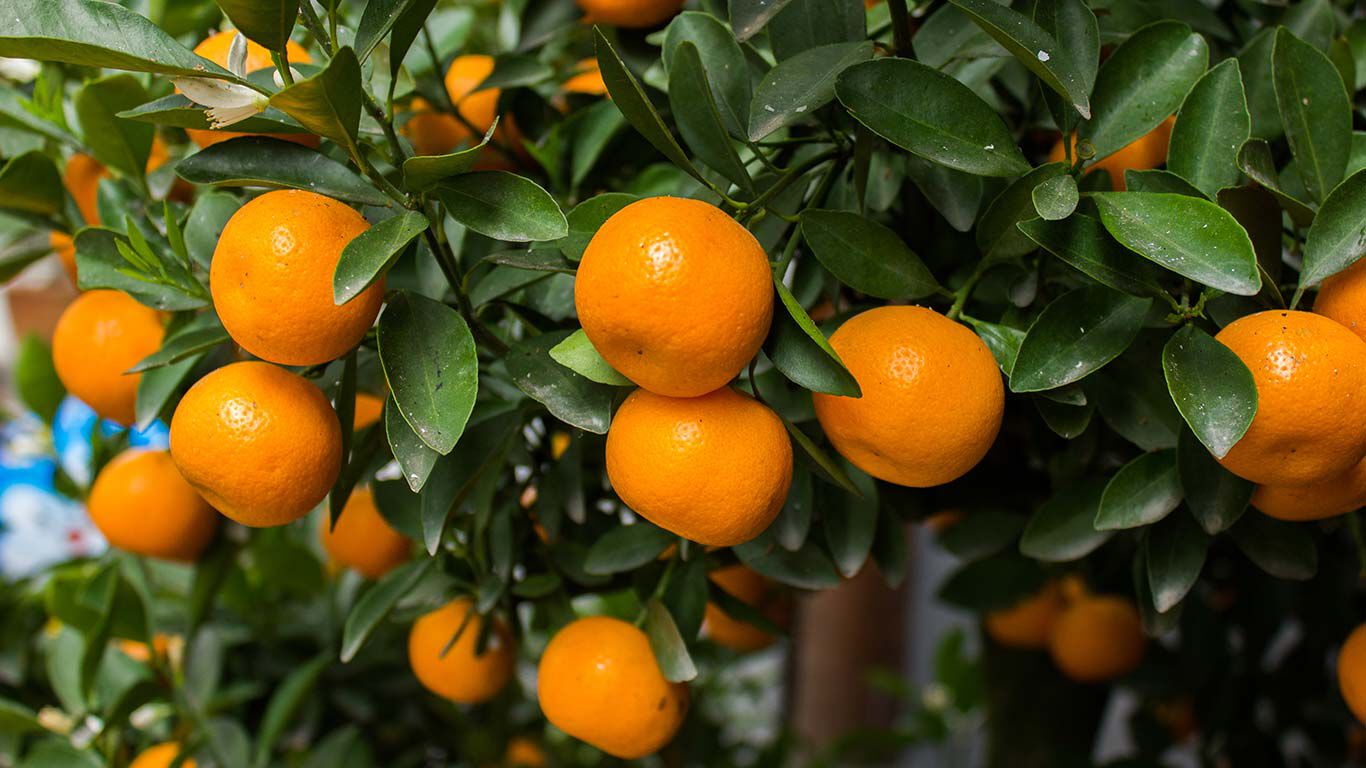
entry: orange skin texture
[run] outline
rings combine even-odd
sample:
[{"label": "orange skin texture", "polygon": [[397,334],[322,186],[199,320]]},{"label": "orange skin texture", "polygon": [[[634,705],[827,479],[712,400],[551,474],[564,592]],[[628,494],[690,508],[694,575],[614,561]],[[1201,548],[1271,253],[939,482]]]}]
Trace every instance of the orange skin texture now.
[{"label": "orange skin texture", "polygon": [[[768,618],[778,624],[785,623],[787,608],[785,597],[774,583],[743,565],[733,565],[711,571],[708,576],[713,583],[735,598],[759,610]],[[706,636],[719,645],[742,653],[756,651],[771,645],[775,640],[774,636],[749,623],[730,617],[720,606],[709,602],[705,608],[703,629]]]},{"label": "orange skin texture", "polygon": [[671,741],[685,719],[689,703],[688,686],[665,680],[644,632],[631,624],[617,619],[599,616],[578,619],[565,626],[549,642],[540,661],[538,672],[538,699],[547,720],[568,734],[618,758],[630,760],[653,754]]},{"label": "orange skin texture", "polygon": [[986,632],[996,643],[1009,648],[1039,650],[1047,648],[1056,621],[1066,607],[1061,588],[1057,582],[1049,582],[1040,591],[1009,608],[988,613],[984,621]]},{"label": "orange skin texture", "polygon": [[930,309],[913,306],[887,306],[866,311],[847,320],[828,340],[861,387],[861,399],[813,393],[816,414],[827,436],[842,456],[872,476],[907,487],[930,487],[956,480],[979,462],[995,441],[1003,417],[1004,391],[998,367],[985,344],[972,331]]},{"label": "orange skin texture", "polygon": [[[154,746],[144,751],[130,764],[128,768],[169,768],[180,754],[182,746],[177,743],[171,742]],[[187,759],[181,762],[182,768],[197,768],[196,760]]]},{"label": "orange skin texture", "polygon": [[535,741],[525,737],[516,737],[509,741],[503,760],[503,765],[513,768],[544,768],[548,765],[544,751]]},{"label": "orange skin texture", "polygon": [[683,0],[577,0],[579,6],[585,13],[584,23],[603,24],[627,28],[647,28],[659,26],[679,13],[683,5]]},{"label": "orange skin texture", "polygon": [[341,427],[331,406],[319,388],[296,374],[264,362],[251,361],[232,364],[209,373],[188,390],[173,415],[170,430],[170,451],[183,476],[219,511],[239,523],[251,527],[281,526],[304,516],[327,495],[339,474],[341,463]]},{"label": "orange skin texture", "polygon": [[1077,682],[1088,683],[1106,682],[1128,674],[1138,667],[1146,651],[1146,640],[1137,608],[1128,600],[1120,597],[1087,595],[1077,599],[1057,618],[1049,643],[1050,652],[1055,664],[1065,676]]},{"label": "orange skin texture", "polygon": [[619,408],[609,430],[606,447],[607,473],[614,489],[625,505],[655,524],[678,535],[708,546],[733,546],[749,541],[764,531],[780,511],[791,485],[792,449],[781,420],[769,408],[749,397],[726,387],[698,398],[670,398],[643,390],[635,390]]},{"label": "orange skin texture", "polygon": [[84,154],[74,154],[67,160],[63,173],[64,184],[71,195],[87,226],[99,226],[101,222],[97,202],[99,181],[110,174],[108,169],[92,157]]},{"label": "orange skin texture", "polygon": [[1344,643],[1338,657],[1337,669],[1340,688],[1343,698],[1353,714],[1361,723],[1366,724],[1366,623],[1353,630]]},{"label": "orange skin texture", "polygon": [[[260,135],[316,148],[320,145],[320,138],[310,133],[286,134],[256,134],[217,130],[186,129],[187,136],[202,149],[231,139],[252,135]],[[225,30],[209,36],[193,49],[194,53],[223,67],[228,67],[229,50],[237,31]],[[246,71],[250,73],[263,69],[274,69],[275,65],[269,50],[254,42],[247,40]],[[305,49],[292,41],[287,41],[286,48],[290,64],[312,63],[311,57]]]},{"label": "orange skin texture", "polygon": [[58,321],[53,334],[53,362],[59,377],[69,392],[90,406],[102,417],[126,426],[134,423],[136,394],[141,374],[126,374],[127,370],[159,349],[165,333],[163,315],[119,291],[111,290],[95,290],[80,294],[64,311]]},{"label": "orange skin texture", "polygon": [[341,357],[357,345],[374,323],[383,301],[384,287],[382,279],[345,304],[336,306],[333,297],[333,275],[344,247],[370,226],[358,212],[338,201],[315,193],[297,190],[277,190],[253,199],[231,216],[218,241],[211,266],[210,285],[215,310],[233,339],[254,356],[283,365],[317,365]]},{"label": "orange skin texture", "polygon": [[1347,327],[1364,340],[1366,340],[1366,259],[1359,259],[1346,269],[1324,280],[1321,285],[1314,304],[1314,312],[1330,318]]},{"label": "orange skin texture", "polygon": [[1245,316],[1227,325],[1215,338],[1228,347],[1251,369],[1259,397],[1257,414],[1247,432],[1220,462],[1226,469],[1244,478],[1264,485],[1308,485],[1325,481],[1347,472],[1366,456],[1366,343],[1343,326],[1327,318],[1304,311],[1275,310]]},{"label": "orange skin texture", "polygon": [[1251,499],[1251,504],[1266,515],[1281,520],[1296,522],[1321,520],[1352,512],[1366,504],[1366,458],[1342,475],[1320,482],[1302,486],[1258,486]]},{"label": "orange skin texture", "polygon": [[133,449],[125,451],[106,464],[94,482],[88,500],[88,510],[92,520],[113,547],[139,555],[187,563],[194,562],[209,544],[218,526],[219,517],[212,508],[180,474],[167,451]]},{"label": "orange skin texture", "polygon": [[575,281],[575,304],[583,329],[599,353],[618,371],[649,391],[674,397],[696,397],[727,385],[757,353],[769,329],[773,308],[772,278],[767,257],[754,236],[719,209],[702,201],[669,197],[655,197],[634,202],[609,218],[593,237],[581,261]]},{"label": "orange skin texture", "polygon": [[360,431],[379,422],[382,415],[385,402],[384,398],[365,392],[358,392],[355,400],[353,426],[353,431]]},{"label": "orange skin texture", "polygon": [[325,514],[319,529],[321,545],[334,562],[355,570],[370,579],[378,579],[407,560],[411,552],[411,541],[390,526],[377,509],[371,488],[358,488],[350,496],[334,528]]},{"label": "orange skin texture", "polygon": [[[432,693],[457,703],[474,704],[493,698],[506,686],[512,675],[516,654],[515,640],[507,626],[500,618],[493,618],[493,630],[483,655],[475,655],[483,619],[476,615],[465,621],[473,608],[473,602],[467,598],[458,598],[445,606],[418,618],[410,631],[408,648],[410,665],[419,682]],[[464,630],[443,657],[442,652],[463,625]]]},{"label": "orange skin texture", "polygon": [[49,234],[49,243],[74,287],[78,284],[74,240],[69,234],[52,230]]},{"label": "orange skin texture", "polygon": [[[1115,152],[1086,166],[1086,173],[1099,169],[1108,171],[1114,191],[1126,191],[1125,170],[1149,170],[1165,164],[1170,139],[1176,116],[1170,116],[1156,128]],[[1061,138],[1052,147],[1049,157],[1049,162],[1061,162],[1066,160]]]}]

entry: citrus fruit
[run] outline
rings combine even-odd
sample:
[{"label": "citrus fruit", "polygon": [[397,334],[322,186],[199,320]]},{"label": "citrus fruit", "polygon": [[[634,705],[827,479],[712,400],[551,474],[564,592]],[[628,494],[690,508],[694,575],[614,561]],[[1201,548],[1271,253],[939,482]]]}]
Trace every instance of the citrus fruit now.
[{"label": "citrus fruit", "polygon": [[363,430],[377,423],[383,415],[385,399],[366,392],[358,392],[355,400],[353,426],[353,431]]},{"label": "citrus fruit", "polygon": [[139,303],[119,290],[95,290],[82,293],[64,310],[55,327],[52,345],[54,366],[67,391],[90,406],[98,415],[126,426],[134,423],[137,388],[142,374],[126,374],[127,370],[159,349],[165,333],[162,314]]},{"label": "citrus fruit", "polygon": [[472,134],[460,121],[451,115],[438,111],[426,100],[419,97],[412,100],[409,110],[410,113],[400,128],[400,132],[407,137],[416,155],[438,155],[450,152],[469,140]]},{"label": "citrus fruit", "polygon": [[267,363],[251,361],[224,366],[203,377],[188,390],[174,413],[170,429],[170,451],[183,476],[218,510],[239,523],[253,527],[283,525],[304,516],[327,495],[339,474],[341,462],[341,431],[335,412],[320,390],[301,376]]},{"label": "citrus fruit", "polygon": [[[445,75],[444,82],[447,93],[458,112],[470,125],[482,132],[488,130],[498,113],[498,102],[501,92],[498,88],[475,90],[494,70],[494,61],[491,56],[480,54],[468,54],[454,58]],[[468,133],[465,126],[456,121]]]},{"label": "citrus fruit", "polygon": [[89,515],[111,546],[140,555],[184,562],[194,562],[211,540],[218,525],[218,516],[207,502],[183,479],[167,451],[131,449],[121,453],[105,465],[96,478],[89,495],[87,504]]},{"label": "citrus fruit", "polygon": [[[1146,134],[1115,152],[1086,166],[1086,173],[1099,169],[1107,171],[1115,191],[1125,191],[1127,187],[1125,176],[1125,170],[1150,170],[1166,163],[1168,146],[1175,120],[1175,116],[1171,116]],[[1049,155],[1049,162],[1060,162],[1066,160],[1062,140],[1058,139]]]},{"label": "citrus fruit", "polygon": [[560,90],[565,93],[573,93],[597,96],[607,95],[607,88],[596,59],[592,57],[579,60],[575,67],[575,73],[561,84]]},{"label": "citrus fruit", "polygon": [[1354,263],[1342,271],[1325,279],[1320,286],[1314,305],[1314,312],[1330,318],[1347,327],[1366,341],[1366,259],[1359,259]]},{"label": "citrus fruit", "polygon": [[1359,721],[1366,725],[1366,624],[1362,624],[1352,631],[1344,643],[1339,653],[1337,667],[1339,683],[1342,695],[1351,711]]},{"label": "citrus fruit", "polygon": [[1248,480],[1265,485],[1304,485],[1324,481],[1347,472],[1366,455],[1366,343],[1342,325],[1317,314],[1300,311],[1278,310],[1255,313],[1235,320],[1219,332],[1215,338],[1233,351],[1252,372],[1258,395],[1257,413],[1246,433],[1220,462],[1226,469]]},{"label": "citrus fruit", "polygon": [[756,354],[767,334],[773,310],[773,283],[766,255],[753,235],[716,207],[702,201],[669,197],[653,197],[632,203],[609,218],[593,237],[581,261],[575,281],[575,304],[583,329],[598,352],[618,371],[651,392],[676,397],[697,397],[727,385]]},{"label": "citrus fruit", "polygon": [[[738,600],[754,608],[776,624],[784,623],[787,606],[784,595],[777,585],[746,566],[736,564],[713,570],[707,576],[719,588]],[[709,601],[705,607],[703,633],[718,645],[740,652],[752,652],[768,646],[774,641],[773,635],[747,622],[732,617],[716,604]]]},{"label": "citrus fruit", "polygon": [[87,226],[98,226],[101,222],[98,209],[98,182],[109,175],[108,169],[92,157],[84,154],[73,154],[66,162],[63,172],[63,181]]},{"label": "citrus fruit", "polygon": [[1147,645],[1137,608],[1129,601],[1120,597],[1082,595],[1076,599],[1057,617],[1049,642],[1049,648],[1055,664],[1068,678],[1078,682],[1091,683],[1108,681],[1129,674],[1141,663]]},{"label": "citrus fruit", "polygon": [[[169,768],[181,754],[181,744],[172,742],[157,745],[150,748],[141,753],[129,766],[129,768]],[[196,768],[196,761],[188,758],[181,762],[181,768]]]},{"label": "citrus fruit", "polygon": [[515,737],[509,741],[503,759],[503,765],[509,768],[544,768],[548,765],[544,751],[536,742],[529,738],[523,737]]},{"label": "citrus fruit", "polygon": [[574,620],[554,635],[544,650],[538,668],[538,699],[547,720],[568,734],[620,759],[636,759],[652,754],[672,740],[685,718],[689,700],[688,687],[665,679],[645,633],[632,624],[610,617],[591,617]]},{"label": "citrus fruit", "polygon": [[179,635],[169,635],[158,631],[154,636],[151,644],[127,639],[120,639],[115,641],[116,646],[123,654],[136,661],[143,663],[149,663],[153,658],[153,653],[157,657],[164,660],[170,660],[174,657],[178,658],[183,649],[185,639]]},{"label": "citrus fruit", "polygon": [[[238,33],[234,30],[225,30],[209,36],[193,49],[194,53],[225,68],[229,65],[228,58],[233,39]],[[255,134],[219,130],[187,129],[186,133],[195,144],[203,148],[232,139]],[[246,69],[248,73],[275,67],[270,51],[257,43],[247,40]],[[273,133],[264,135],[269,138],[278,139],[316,148],[320,145],[320,138],[310,133]],[[307,51],[292,40],[285,44],[290,64],[311,63],[311,58]]]},{"label": "citrus fruit", "polygon": [[629,28],[644,28],[657,26],[677,15],[683,6],[683,0],[577,0],[578,4],[585,13],[587,23],[604,24]]},{"label": "citrus fruit", "polygon": [[73,238],[68,234],[54,230],[49,233],[49,242],[50,246],[58,258],[73,287],[78,285],[75,247]]},{"label": "citrus fruit", "polygon": [[1345,473],[1327,480],[1301,486],[1258,486],[1251,497],[1251,504],[1267,516],[1288,521],[1310,521],[1324,519],[1352,512],[1366,504],[1366,458]]},{"label": "citrus fruit", "polygon": [[970,330],[932,310],[915,306],[889,306],[868,310],[848,319],[828,340],[861,388],[861,398],[812,393],[816,414],[825,433],[839,453],[863,471],[888,482],[911,487],[928,487],[950,482],[974,467],[991,447],[999,431],[1004,409],[1004,390],[997,364],[985,344]]},{"label": "citrus fruit", "polygon": [[512,675],[516,652],[515,642],[510,631],[502,620],[495,617],[483,654],[478,653],[478,640],[486,620],[473,613],[473,602],[467,598],[458,598],[441,608],[419,617],[411,628],[408,646],[410,664],[419,682],[431,692],[457,703],[478,703],[492,698],[504,688]]},{"label": "citrus fruit", "polygon": [[379,512],[370,488],[357,488],[352,493],[335,525],[331,526],[329,517],[324,514],[320,529],[320,539],[324,549],[335,562],[355,570],[368,578],[377,579],[407,560],[411,550],[411,543],[407,538],[392,528]]},{"label": "citrus fruit", "polygon": [[984,624],[987,635],[1000,645],[1011,648],[1038,650],[1047,648],[1054,625],[1066,606],[1060,586],[1057,582],[1049,582],[1038,592],[1005,609],[990,612],[985,616]]},{"label": "citrus fruit", "polygon": [[606,447],[607,473],[614,489],[626,506],[662,528],[705,545],[734,547],[762,533],[776,516],[785,501],[791,481],[792,453],[788,436],[779,418],[764,405],[727,387],[697,398],[671,398],[640,389],[632,393],[619,408],[609,429]]},{"label": "citrus fruit", "polygon": [[370,226],[358,212],[338,201],[315,193],[298,190],[278,190],[253,199],[233,214],[220,236],[212,260],[210,283],[214,306],[225,328],[237,343],[253,355],[282,365],[316,365],[341,357],[357,345],[372,326],[383,302],[384,285],[382,279],[340,307],[333,302],[333,275],[344,247]]}]

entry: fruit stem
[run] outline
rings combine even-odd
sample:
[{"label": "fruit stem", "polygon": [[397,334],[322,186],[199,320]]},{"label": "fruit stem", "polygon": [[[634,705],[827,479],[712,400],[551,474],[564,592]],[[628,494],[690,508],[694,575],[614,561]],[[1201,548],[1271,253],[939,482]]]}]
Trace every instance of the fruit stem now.
[{"label": "fruit stem", "polygon": [[319,43],[319,47],[326,57],[330,59],[335,50],[335,45],[326,29],[322,24],[312,6],[312,0],[303,0],[299,6],[300,14],[303,18],[305,26]]},{"label": "fruit stem", "polygon": [[954,302],[946,314],[949,319],[957,319],[961,314],[964,306],[972,291],[986,271],[989,265],[987,257],[979,260],[973,271],[964,283],[954,294],[955,298]]},{"label": "fruit stem", "polygon": [[840,150],[836,148],[831,148],[813,156],[791,168],[774,182],[770,187],[749,203],[742,204],[739,212],[742,217],[747,217],[762,209],[770,202],[808,172],[840,154]]},{"label": "fruit stem", "polygon": [[912,35],[910,17],[906,0],[888,0],[887,4],[891,17],[894,49],[896,56],[915,59],[911,43]]}]

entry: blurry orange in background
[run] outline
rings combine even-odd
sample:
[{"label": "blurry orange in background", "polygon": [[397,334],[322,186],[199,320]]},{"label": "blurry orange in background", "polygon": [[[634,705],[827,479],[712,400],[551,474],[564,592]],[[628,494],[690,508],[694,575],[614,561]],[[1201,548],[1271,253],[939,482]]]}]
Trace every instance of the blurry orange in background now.
[{"label": "blurry orange in background", "polygon": [[[1168,146],[1175,120],[1175,116],[1170,116],[1151,131],[1115,152],[1087,166],[1086,173],[1099,169],[1108,171],[1114,191],[1126,191],[1125,171],[1130,169],[1145,170],[1156,168],[1166,162]],[[1062,140],[1058,139],[1049,155],[1050,162],[1060,162],[1066,160]],[[1074,158],[1076,140],[1074,136],[1073,142]]]}]

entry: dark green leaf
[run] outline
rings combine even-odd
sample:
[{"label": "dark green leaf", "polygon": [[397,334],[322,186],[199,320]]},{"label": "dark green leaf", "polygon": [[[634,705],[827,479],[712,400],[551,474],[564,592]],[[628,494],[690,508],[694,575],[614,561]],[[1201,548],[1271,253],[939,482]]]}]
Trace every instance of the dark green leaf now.
[{"label": "dark green leaf", "polygon": [[764,346],[765,351],[774,364],[788,379],[809,390],[842,396],[857,397],[862,395],[858,383],[845,367],[822,333],[788,289],[780,281],[774,281],[783,311],[775,311],[772,325]]},{"label": "dark green leaf", "polygon": [[926,199],[946,220],[956,231],[965,232],[971,230],[981,204],[985,189],[982,177],[949,168],[909,154],[906,158],[907,172],[912,181]]},{"label": "dark green leaf", "polygon": [[[169,127],[202,130],[213,130],[207,116],[207,111],[181,94],[173,94],[126,109],[116,114],[119,118]],[[263,112],[233,124],[231,132],[299,134],[303,132],[303,128],[279,110],[268,108]]]},{"label": "dark green leaf", "polygon": [[228,333],[221,325],[216,323],[203,327],[188,327],[167,337],[158,351],[146,357],[127,371],[127,373],[138,373],[171,365],[189,358],[198,356],[230,340]]},{"label": "dark green leaf", "polygon": [[1251,135],[1251,123],[1241,75],[1235,60],[1228,59],[1213,68],[1201,78],[1187,96],[1179,112],[1172,133],[1168,157],[1169,169],[1190,182],[1207,196],[1214,197],[1220,189],[1235,185],[1239,179],[1237,160],[1238,151]]},{"label": "dark green leaf", "polygon": [[360,66],[354,51],[349,47],[344,47],[334,55],[323,70],[310,77],[297,81],[276,93],[270,100],[270,104],[296,120],[309,131],[332,140],[344,148],[354,157],[359,151],[356,141],[362,102],[362,87]]},{"label": "dark green leaf", "polygon": [[697,670],[688,652],[687,648],[669,611],[659,599],[651,599],[646,605],[645,631],[665,679],[671,682],[687,682],[697,677]]},{"label": "dark green leaf", "polygon": [[1163,351],[1163,366],[1168,387],[1173,399],[1184,418],[1200,441],[1217,457],[1222,458],[1245,433],[1257,411],[1258,395],[1252,373],[1236,354],[1194,325],[1187,325],[1173,335]]},{"label": "dark green leaf", "polygon": [[1163,290],[1158,280],[1159,272],[1155,267],[1115,241],[1108,234],[1099,220],[1078,213],[1062,221],[1052,222],[1039,219],[1021,222],[1017,226],[1030,239],[1063,261],[1104,285],[1135,296],[1159,296]]},{"label": "dark green leaf", "polygon": [[1094,523],[1097,530],[1113,530],[1134,528],[1155,523],[1170,514],[1182,501],[1182,490],[1177,471],[1175,451],[1165,450],[1153,453],[1145,453],[1123,466],[1110,480],[1104,490]]},{"label": "dark green leaf", "polygon": [[1069,51],[1058,43],[1054,37],[1030,18],[992,0],[950,0],[989,35],[1004,47],[1022,64],[1037,76],[1044,85],[1067,99],[1083,118],[1091,118],[1089,97],[1092,84],[1081,74],[1085,62],[1073,61]]},{"label": "dark green leaf", "polygon": [[828,493],[822,496],[828,499],[822,504],[824,528],[832,559],[838,571],[846,578],[852,578],[858,574],[869,556],[874,539],[878,515],[877,487],[871,477],[846,462],[841,462],[842,468],[858,490],[859,496],[838,491],[831,500]]},{"label": "dark green leaf", "polygon": [[1250,178],[1273,195],[1298,227],[1309,227],[1315,217],[1315,212],[1311,207],[1285,191],[1281,184],[1269,145],[1260,139],[1251,139],[1240,148],[1238,156],[1238,167]]},{"label": "dark green leaf", "polygon": [[776,545],[769,536],[762,534],[759,538],[733,548],[741,562],[762,575],[784,584],[803,589],[819,590],[832,588],[840,583],[840,576],[824,551],[812,541],[796,551],[789,551]]},{"label": "dark green leaf", "polygon": [[1070,175],[1063,175],[1048,178],[1033,188],[1031,195],[1033,207],[1045,221],[1060,221],[1072,215],[1079,201],[1079,193],[1075,178]]},{"label": "dark green leaf", "polygon": [[1180,176],[1170,171],[1158,169],[1129,169],[1125,170],[1124,175],[1126,191],[1140,193],[1164,193],[1177,194],[1202,199],[1214,199]]},{"label": "dark green leaf", "polygon": [[1025,331],[1008,326],[981,321],[974,318],[967,321],[987,346],[1004,374],[1009,377],[1013,369],[1022,343],[1026,335]]},{"label": "dark green leaf", "polygon": [[1318,555],[1314,539],[1305,527],[1297,524],[1273,519],[1256,512],[1244,515],[1231,529],[1233,539],[1246,556],[1266,572],[1279,578],[1293,580],[1308,580],[1317,573]]},{"label": "dark green leaf", "polygon": [[66,394],[65,388],[58,376],[53,363],[51,347],[34,333],[28,333],[20,345],[14,365],[14,381],[16,392],[21,402],[45,422],[50,424]]},{"label": "dark green leaf", "polygon": [[741,42],[747,41],[756,34],[779,12],[785,7],[790,0],[733,0],[729,5],[730,20],[736,39]]},{"label": "dark green leaf", "polygon": [[633,570],[653,561],[671,545],[675,543],[677,536],[642,519],[631,525],[616,526],[595,540],[589,550],[583,566],[589,574],[606,575]]},{"label": "dark green leaf", "polygon": [[87,228],[79,232],[76,238],[78,282],[82,290],[106,288],[123,290],[142,303],[157,309],[171,311],[201,308],[208,304],[206,297],[191,294],[175,286],[149,282],[127,274],[130,266],[118,249],[120,241],[127,247],[127,241],[112,230],[97,228]]},{"label": "dark green leaf", "polygon": [[1209,453],[1207,448],[1188,430],[1183,430],[1177,449],[1178,471],[1187,505],[1196,519],[1208,534],[1215,535],[1229,528],[1245,513],[1256,485],[1238,477],[1222,467]]},{"label": "dark green leaf", "polygon": [[272,51],[282,51],[289,39],[299,12],[299,0],[216,0],[224,13],[246,37]]},{"label": "dark green leaf", "polygon": [[478,392],[478,362],[474,340],[465,321],[456,310],[416,294],[401,292],[391,299],[380,318],[377,337],[380,356],[390,391],[400,414],[424,443],[443,455],[450,453],[464,430]]},{"label": "dark green leaf", "polygon": [[500,118],[496,117],[480,141],[476,145],[448,154],[410,157],[403,161],[403,172],[405,184],[412,189],[418,191],[429,189],[448,179],[467,173],[473,169],[496,131]]},{"label": "dark green leaf", "polygon": [[391,396],[387,401],[384,412],[386,434],[393,456],[398,463],[409,488],[415,493],[422,489],[441,454],[425,444],[412,429],[399,412]]},{"label": "dark green leaf", "polygon": [[1366,253],[1366,170],[1360,170],[1336,187],[1324,202],[1306,236],[1303,266],[1300,277],[1300,287],[1304,288],[1315,285],[1324,279],[1352,265]]},{"label": "dark green leaf", "polygon": [[1008,608],[1042,588],[1046,580],[1046,574],[1037,562],[1013,553],[971,562],[952,573],[937,591],[937,598],[951,605],[977,612],[986,612]]},{"label": "dark green leaf", "polygon": [[568,233],[559,245],[561,251],[567,259],[576,262],[580,260],[598,229],[613,215],[631,203],[639,199],[637,196],[623,193],[605,193],[588,199],[580,203],[571,210],[567,217]]},{"label": "dark green leaf", "polygon": [[567,331],[545,333],[517,344],[507,356],[507,366],[515,384],[528,395],[545,405],[552,415],[569,425],[597,434],[605,434],[610,423],[612,402],[615,390],[609,386],[597,383],[567,368],[550,357],[550,350],[572,335]]},{"label": "dark green leaf", "polygon": [[151,125],[121,119],[116,116],[121,111],[134,108],[148,100],[147,91],[133,75],[122,74],[89,81],[77,92],[74,101],[83,139],[93,154],[101,163],[125,176],[139,180],[143,179],[155,131]]},{"label": "dark green leaf", "polygon": [[382,278],[387,269],[396,261],[406,247],[430,225],[427,219],[421,212],[408,211],[384,220],[363,232],[345,245],[335,269],[333,279],[334,303],[341,305],[351,300]]},{"label": "dark green leaf", "polygon": [[1028,557],[1049,562],[1069,562],[1085,557],[1107,541],[1113,532],[1096,530],[1093,524],[1106,484],[1102,479],[1092,478],[1083,482],[1071,484],[1059,491],[1030,518],[1020,541],[1020,551]]},{"label": "dark green leaf", "polygon": [[[670,101],[674,102],[673,85],[678,65],[678,56],[684,45],[691,42],[699,55],[696,68],[707,84],[705,91],[715,98],[704,101],[684,101],[688,106],[687,112],[711,111],[706,105],[713,104],[726,133],[737,138],[745,138],[747,121],[751,108],[751,86],[750,69],[743,51],[730,31],[716,17],[706,13],[685,10],[670,21],[664,37],[662,58],[670,83]],[[704,91],[700,82],[695,81],[691,88],[697,95]],[[674,108],[675,121],[683,121],[687,117]],[[680,131],[687,137],[688,132],[683,123],[679,122]]]},{"label": "dark green leaf", "polygon": [[423,558],[405,564],[386,575],[363,594],[347,616],[343,632],[340,659],[344,664],[352,660],[374,631],[393,609],[397,602],[414,589],[436,561],[429,558]]},{"label": "dark green leaf", "polygon": [[1189,514],[1175,514],[1152,527],[1147,544],[1147,568],[1153,604],[1157,611],[1165,614],[1179,603],[1194,585],[1205,562],[1209,539]]},{"label": "dark green leaf", "polygon": [[1023,530],[1029,518],[1022,514],[993,509],[975,509],[965,511],[960,518],[937,534],[937,541],[944,549],[960,558],[970,560],[979,559],[996,553],[1010,545]]},{"label": "dark green leaf", "polygon": [[854,289],[871,296],[888,299],[915,299],[927,296],[939,290],[939,284],[917,255],[891,230],[865,217],[847,211],[808,209],[801,214],[802,234],[818,259],[837,279]]},{"label": "dark green leaf", "polygon": [[1015,180],[994,199],[980,217],[975,235],[976,242],[984,257],[994,261],[1019,257],[1034,250],[1036,246],[1018,230],[1017,223],[1039,217],[1033,199],[1033,190],[1043,182],[1065,175],[1067,168],[1063,163],[1051,163],[1036,168]]},{"label": "dark green leaf", "polygon": [[872,58],[872,44],[868,42],[829,44],[810,49],[781,62],[767,73],[755,91],[748,119],[748,136],[751,141],[759,141],[781,128],[810,116],[834,99],[836,79],[846,68]]},{"label": "dark green leaf", "polygon": [[[703,67],[703,61],[696,45],[689,40],[678,45],[670,63],[669,84],[669,96],[674,118],[680,133],[698,160],[713,169],[748,193],[753,194],[753,183],[744,164],[740,159],[717,109],[717,101],[708,83],[708,73]],[[747,92],[748,79],[745,75],[744,80]]]},{"label": "dark green leaf", "polygon": [[1101,285],[1076,289],[1051,302],[1031,327],[1023,341],[1010,375],[1010,387],[1013,392],[1031,392],[1052,389],[1077,381],[1108,363],[1126,349],[1141,328],[1151,300],[1122,294]]},{"label": "dark green leaf", "polygon": [[321,675],[331,661],[330,654],[325,653],[293,669],[280,683],[272,695],[266,707],[257,736],[254,764],[259,767],[268,764],[272,748],[307,702]]},{"label": "dark green leaf", "polygon": [[1300,176],[1311,199],[1322,203],[1343,178],[1351,148],[1352,117],[1351,106],[1341,78],[1332,64],[1322,52],[1301,40],[1285,28],[1279,28],[1275,35],[1272,58],[1274,85],[1281,118]]},{"label": "dark green leaf", "polygon": [[63,208],[64,192],[62,179],[51,159],[41,152],[34,150],[11,158],[0,170],[0,207],[43,215],[54,215]]},{"label": "dark green leaf", "polygon": [[867,37],[865,25],[865,12],[857,3],[840,0],[789,0],[768,25],[769,39],[775,58],[781,61],[809,49],[822,45],[863,40]]},{"label": "dark green leaf", "polygon": [[445,205],[450,216],[470,229],[495,239],[513,242],[546,241],[562,238],[568,233],[568,224],[553,197],[533,181],[505,171],[486,171],[464,174],[447,180],[438,185],[437,194]]},{"label": "dark green leaf", "polygon": [[343,165],[321,153],[295,143],[263,137],[243,137],[215,144],[180,161],[176,167],[177,174],[191,183],[225,187],[252,186],[301,189],[356,203],[379,206],[388,205],[390,201],[367,181]]}]

